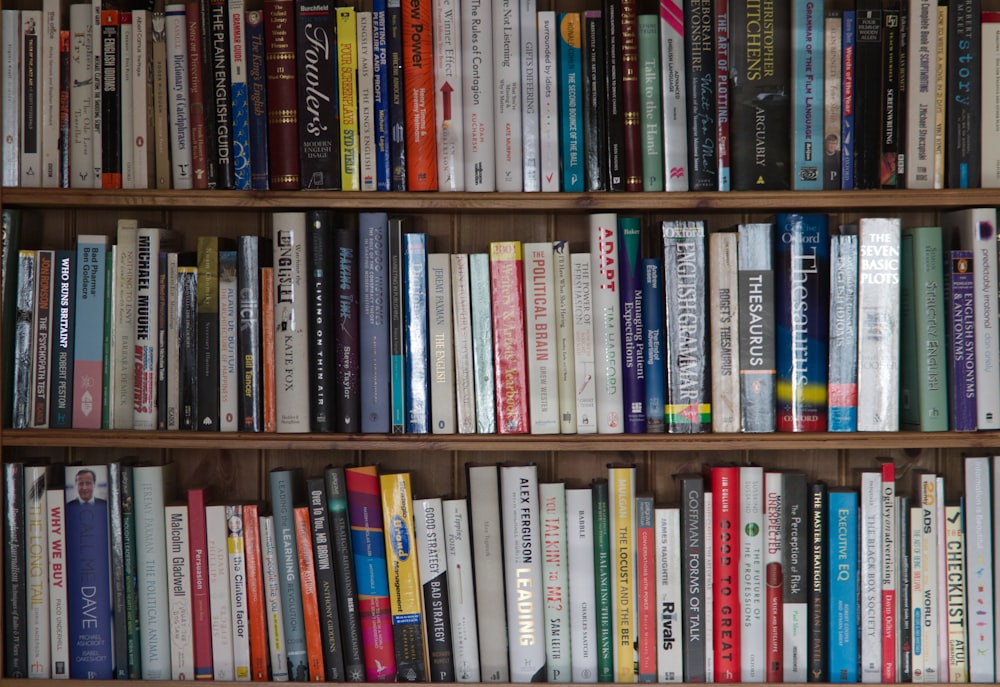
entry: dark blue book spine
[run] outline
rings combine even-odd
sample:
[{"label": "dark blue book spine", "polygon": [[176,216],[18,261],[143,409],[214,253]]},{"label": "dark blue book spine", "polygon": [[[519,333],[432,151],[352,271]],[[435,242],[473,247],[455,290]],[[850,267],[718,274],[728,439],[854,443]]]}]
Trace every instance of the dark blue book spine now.
[{"label": "dark blue book spine", "polygon": [[626,433],[646,433],[645,392],[645,341],[643,329],[643,284],[640,219],[636,217],[620,217],[618,221],[620,274],[620,299],[622,326],[622,339],[625,421],[624,428]]},{"label": "dark blue book spine", "polygon": [[52,384],[49,426],[54,429],[70,429],[72,422],[73,366],[73,346],[75,327],[74,309],[75,297],[75,275],[73,269],[75,261],[75,250],[57,250],[55,256],[55,270],[53,302],[54,307],[53,330]]},{"label": "dark blue book spine", "polygon": [[955,0],[948,3],[948,50],[947,71],[946,142],[947,188],[978,188],[981,183],[981,127],[980,122],[982,89],[979,77],[982,70],[981,41],[981,0]]},{"label": "dark blue book spine", "polygon": [[380,191],[389,191],[391,187],[392,169],[390,151],[390,100],[389,69],[387,43],[387,15],[386,0],[373,0],[373,41],[374,45],[373,68],[375,115],[376,167],[376,188]]},{"label": "dark blue book spine", "polygon": [[388,76],[389,106],[389,140],[391,175],[391,191],[406,191],[406,175],[405,122],[406,115],[404,98],[402,40],[403,28],[400,0],[388,0],[386,12],[386,41]]},{"label": "dark blue book spine", "polygon": [[263,11],[251,10],[246,14],[247,79],[249,106],[249,130],[251,173],[251,190],[267,190],[269,185],[268,161],[266,69],[266,49],[264,31]]},{"label": "dark blue book spine", "polygon": [[261,268],[266,261],[261,261],[261,252],[269,249],[272,243],[253,235],[245,235],[238,238],[237,248],[238,256],[237,287],[238,309],[238,343],[240,378],[240,385],[238,425],[239,431],[263,432],[263,363],[261,317]]},{"label": "dark blue book spine", "polygon": [[853,190],[855,186],[855,162],[854,158],[855,144],[854,95],[856,63],[855,58],[855,35],[856,15],[854,10],[844,10],[842,17],[842,107],[841,140],[841,189],[846,190]]},{"label": "dark blue book spine", "polygon": [[334,390],[336,381],[333,346],[336,334],[333,307],[334,283],[337,277],[333,259],[332,219],[328,210],[309,210],[307,214],[307,250],[309,299],[308,304],[310,336],[308,342],[310,361],[309,388],[310,410],[310,429],[314,432],[334,432],[337,395]]},{"label": "dark blue book spine", "polygon": [[689,167],[692,191],[717,191],[718,162],[717,155],[717,104],[715,82],[715,37],[712,0],[688,0],[684,5],[685,45],[687,94]]},{"label": "dark blue book spine", "polygon": [[418,434],[430,432],[430,424],[428,334],[426,264],[426,235],[421,233],[408,233],[403,236],[403,291],[404,297],[406,388],[406,432]]},{"label": "dark blue book spine", "polygon": [[949,376],[949,399],[950,429],[954,431],[975,431],[977,427],[977,407],[975,331],[973,255],[972,251],[949,251],[945,272],[946,288]]},{"label": "dark blue book spine", "polygon": [[643,278],[643,326],[645,342],[645,399],[646,433],[665,433],[664,401],[665,397],[665,368],[663,347],[664,325],[664,311],[662,265],[661,260],[654,258],[647,258],[642,260]]},{"label": "dark blue book spine", "polygon": [[366,372],[361,379],[361,431],[367,433],[389,433],[391,428],[389,321],[388,301],[389,285],[388,244],[388,217],[383,211],[359,214],[358,263],[359,267],[360,345],[360,368]]},{"label": "dark blue book spine", "polygon": [[299,499],[297,490],[301,489],[302,475],[297,469],[279,469],[269,472],[269,483],[277,549],[283,626],[289,675],[295,676],[307,671],[293,669],[306,664],[307,654],[302,601],[300,572],[298,562],[296,530],[294,520],[294,507]]},{"label": "dark blue book spine", "polygon": [[337,410],[335,428],[337,432],[352,433],[360,431],[361,400],[360,396],[361,378],[361,368],[359,347],[360,337],[359,290],[357,231],[345,216],[340,216],[340,224],[333,233],[333,259],[337,267],[334,288],[336,314],[335,319],[336,332],[335,347],[336,386],[334,395],[336,400]]},{"label": "dark blue book spine", "polygon": [[828,493],[827,516],[827,528],[828,550],[827,558],[828,600],[827,616],[828,630],[828,666],[830,683],[853,683],[859,680],[858,595],[858,509],[858,495],[854,490],[831,489]]}]

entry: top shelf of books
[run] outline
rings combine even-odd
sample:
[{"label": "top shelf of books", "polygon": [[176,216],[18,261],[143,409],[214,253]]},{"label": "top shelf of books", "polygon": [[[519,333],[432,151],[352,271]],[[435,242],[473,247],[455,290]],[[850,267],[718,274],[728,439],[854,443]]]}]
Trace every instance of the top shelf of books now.
[{"label": "top shelf of books", "polygon": [[1000,197],[997,189],[981,189],[831,191],[705,192],[611,193],[426,192],[247,191],[113,190],[4,188],[0,194],[1,205],[29,208],[158,208],[184,210],[225,210],[268,211],[321,208],[360,211],[371,210],[389,210],[399,212],[521,213],[618,211],[633,212],[701,211],[712,212],[793,210],[798,211],[862,211],[885,210],[895,214],[901,211],[942,210],[995,205]]}]

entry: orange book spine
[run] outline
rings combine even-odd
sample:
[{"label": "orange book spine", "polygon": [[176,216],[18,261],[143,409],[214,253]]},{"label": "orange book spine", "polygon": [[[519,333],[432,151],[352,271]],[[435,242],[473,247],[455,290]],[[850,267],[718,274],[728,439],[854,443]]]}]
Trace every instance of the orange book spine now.
[{"label": "orange book spine", "polygon": [[303,607],[303,617],[306,641],[308,672],[310,681],[320,682],[325,678],[320,623],[311,532],[311,520],[308,506],[294,507],[294,519],[298,549],[298,557]]},{"label": "orange book spine", "polygon": [[435,105],[431,0],[412,0],[405,4],[403,12],[403,80],[405,91],[405,107],[406,115],[405,138],[408,191],[437,191],[437,154],[435,124]]},{"label": "orange book spine", "polygon": [[276,406],[274,356],[275,350],[274,309],[273,305],[274,293],[273,267],[262,267],[261,272],[261,302],[262,352],[264,432],[276,432]]},{"label": "orange book spine", "polygon": [[251,677],[252,681],[267,681],[269,677],[268,669],[269,653],[267,642],[267,632],[262,567],[261,540],[259,522],[259,509],[257,504],[248,504],[243,507],[244,517],[244,545],[248,622],[250,642],[250,657]]}]

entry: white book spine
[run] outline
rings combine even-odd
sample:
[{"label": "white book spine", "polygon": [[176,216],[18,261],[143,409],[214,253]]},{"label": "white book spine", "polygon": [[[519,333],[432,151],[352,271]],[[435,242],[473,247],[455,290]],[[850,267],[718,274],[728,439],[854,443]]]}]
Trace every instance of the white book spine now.
[{"label": "white book spine", "polygon": [[134,429],[134,386],[136,379],[134,364],[135,358],[137,288],[136,279],[136,257],[138,224],[137,220],[124,218],[117,222],[117,236],[111,263],[114,268],[112,304],[112,342],[110,400],[110,426],[115,429]]},{"label": "white book spine", "polygon": [[141,227],[136,233],[135,270],[134,325],[134,348],[130,361],[134,364],[126,366],[134,373],[132,391],[133,428],[141,430],[155,430],[157,425],[158,354],[159,346],[158,322],[159,318],[159,250],[165,237],[162,228]]},{"label": "white book spine", "polygon": [[494,130],[498,133],[495,139],[496,191],[523,192],[522,139],[522,116],[520,18],[517,0],[494,0],[493,6]]},{"label": "white book spine", "polygon": [[572,253],[571,258],[571,279],[572,287],[575,387],[575,404],[577,419],[577,432],[581,434],[590,434],[598,432],[598,425],[596,407],[596,366],[592,295],[591,258],[590,253]]},{"label": "white book spine", "polygon": [[434,93],[437,122],[436,130],[438,191],[464,191],[466,186],[463,143],[464,133],[462,74],[462,27],[460,3],[456,0],[433,0]]},{"label": "white book spine", "polygon": [[453,333],[454,337],[456,414],[457,429],[460,434],[476,433],[476,405],[472,326],[471,295],[468,254],[451,254],[451,260]]},{"label": "white book spine", "polygon": [[429,345],[431,360],[431,424],[433,433],[453,434],[457,431],[455,359],[451,262],[451,255],[444,253],[431,253],[427,255],[429,335]]},{"label": "white book spine", "polygon": [[26,9],[21,11],[21,51],[20,135],[21,139],[20,158],[20,186],[25,187],[40,187],[42,178],[41,127],[41,88],[40,79],[42,68],[40,63],[42,47],[41,42],[43,30],[43,14],[41,10],[30,10]]},{"label": "white book spine", "polygon": [[735,232],[715,232],[709,235],[709,308],[712,327],[711,333],[712,373],[712,432],[739,432],[741,428],[741,403],[739,367],[740,353],[737,250],[738,236]]},{"label": "white book spine", "polygon": [[922,511],[922,520],[921,524],[923,561],[923,584],[924,592],[920,602],[924,630],[922,643],[924,664],[924,682],[938,682],[942,680],[942,671],[947,669],[940,665],[939,646],[939,634],[941,630],[939,619],[940,598],[938,574],[938,558],[941,554],[938,548],[938,530],[941,525],[937,517],[937,480],[934,474],[923,474],[918,477],[919,501]]},{"label": "white book spine", "polygon": [[981,186],[987,188],[1000,188],[1000,18],[994,13],[984,13],[981,28],[982,63],[981,82],[983,90],[981,104],[982,139],[981,144]]},{"label": "white book spine", "polygon": [[219,278],[218,282],[219,312],[219,431],[237,431],[239,422],[240,368],[237,342],[238,338],[238,303],[237,260],[236,251],[219,251]]},{"label": "white book spine", "polygon": [[66,586],[66,570],[65,511],[65,491],[61,488],[49,488],[47,492],[48,545],[49,619],[49,629],[51,668],[51,678],[69,679],[69,647],[67,639],[68,607],[68,596]]},{"label": "white book spine", "polygon": [[[935,92],[937,64],[935,57],[937,46],[937,3],[932,0],[908,0],[907,7],[909,18],[910,35],[908,39],[906,98],[907,136],[905,143],[906,163],[906,187],[913,189],[934,189],[934,158]],[[987,44],[984,40],[983,66],[988,66]],[[987,120],[983,118],[985,134]],[[986,97],[982,104],[986,108]]]},{"label": "white book spine", "polygon": [[538,11],[539,65],[539,108],[540,128],[539,132],[541,191],[559,192],[560,188],[560,152],[559,131],[560,115],[558,98],[559,86],[559,75],[557,63],[559,36],[556,12],[549,10]]},{"label": "white book spine", "polygon": [[179,429],[179,329],[180,304],[178,298],[178,254],[170,251],[167,255],[167,302],[168,306],[167,317],[167,395],[165,401],[167,405],[167,430],[173,430]]},{"label": "white book spine", "polygon": [[624,429],[623,414],[622,342],[620,309],[617,216],[613,213],[599,213],[590,216],[590,243],[595,360],[595,373],[598,433],[622,433]]},{"label": "white book spine", "polygon": [[526,337],[527,341],[528,385],[530,397],[529,410],[532,434],[556,434],[560,432],[558,369],[555,342],[555,311],[556,307],[553,268],[553,248],[551,242],[531,242],[523,244],[523,258]]},{"label": "white book spine", "polygon": [[24,469],[24,504],[25,528],[24,541],[27,554],[27,573],[25,577],[27,582],[27,647],[28,677],[46,679],[51,677],[50,607],[47,558],[49,550],[47,512],[47,465],[27,465]]},{"label": "white book spine", "polygon": [[593,683],[597,681],[597,657],[596,606],[593,528],[593,498],[591,488],[571,488],[566,490],[566,521],[569,599],[570,609],[570,631],[572,671],[572,681],[576,683]]},{"label": "white book spine", "polygon": [[544,590],[542,579],[540,520],[537,467],[532,465],[505,465],[500,467],[500,507],[503,523],[504,568],[507,604],[508,648],[511,681],[517,683],[537,681],[541,679],[546,663],[544,617]]},{"label": "white book spine", "polygon": [[148,189],[150,172],[149,155],[150,133],[148,128],[149,110],[152,105],[148,97],[150,92],[147,85],[152,77],[151,70],[150,11],[143,9],[133,9],[132,14],[132,24],[134,28],[134,35],[132,63],[132,114],[133,186],[138,189]]},{"label": "white book spine", "polygon": [[172,466],[168,465],[136,466],[133,471],[135,522],[137,549],[137,574],[138,604],[142,611],[142,621],[140,628],[142,676],[147,679],[169,679],[171,675],[170,618],[168,603],[168,567],[165,515],[166,496],[172,485],[170,474]]},{"label": "white book spine", "polygon": [[924,607],[925,585],[924,578],[925,564],[924,557],[923,510],[921,506],[912,506],[910,510],[910,539],[908,543],[910,548],[911,581],[910,583],[913,637],[911,645],[911,661],[912,679],[914,683],[925,683],[927,647],[924,624]]},{"label": "white book spine", "polygon": [[306,283],[306,221],[304,212],[279,212],[272,215],[275,295],[274,302],[275,350],[284,352],[275,363],[276,373],[285,383],[277,385],[276,394],[277,432],[309,432],[308,367],[298,363],[308,359],[308,322]]},{"label": "white book spine", "polygon": [[995,208],[976,208],[956,211],[942,215],[942,223],[951,230],[953,237],[963,250],[973,250],[973,268],[976,299],[974,304],[975,314],[975,346],[977,425],[979,429],[1000,429],[1000,330],[1000,324],[995,316],[1000,305],[997,292],[997,212]]},{"label": "white book spine", "polygon": [[522,119],[521,139],[523,154],[523,190],[531,192],[540,190],[540,143],[539,139],[540,125],[539,72],[537,0],[520,0],[514,5],[520,8],[520,25],[519,29],[520,41],[521,90],[520,98]]},{"label": "white book spine", "polygon": [[247,681],[251,680],[250,655],[250,643],[248,619],[245,546],[242,511],[242,506],[226,506],[228,564],[231,598],[231,620],[233,640],[234,670],[233,679],[240,681]]},{"label": "white book spine", "polygon": [[[4,105],[0,114],[0,121],[3,171],[2,176],[2,185],[6,187],[17,187],[20,182],[20,74],[20,10],[4,8],[1,12],[0,25],[3,59],[1,87]],[[80,9],[76,14],[84,13],[89,20],[89,5],[79,5]],[[84,46],[74,41],[73,46],[82,50]],[[87,35],[89,48],[89,31]]]},{"label": "white book spine", "polygon": [[358,70],[357,74],[358,94],[359,154],[361,191],[377,191],[376,174],[376,129],[374,64],[374,34],[373,13],[369,11],[357,11],[356,16],[358,39]]},{"label": "white book spine", "polygon": [[[705,603],[703,617],[705,622],[703,636],[709,638],[714,637],[714,585],[713,581],[714,573],[714,546],[705,545],[703,553],[704,557],[704,569]],[[704,494],[704,542],[713,542],[713,497],[712,492],[706,490]],[[705,641],[706,683],[714,682],[714,641]]]},{"label": "white book spine", "polygon": [[994,650],[994,629],[992,618],[994,603],[992,552],[993,523],[991,503],[990,458],[982,457],[966,457],[964,468],[964,488],[966,511],[966,581],[967,597],[966,618],[969,624],[968,642],[969,678],[972,683],[987,683],[995,681]]},{"label": "white book spine", "polygon": [[555,348],[560,416],[560,432],[564,434],[577,434],[576,386],[573,291],[571,255],[569,242],[556,240],[553,244],[553,254],[555,313]]},{"label": "white book spine", "polygon": [[861,474],[860,491],[860,560],[859,571],[860,597],[859,628],[861,659],[861,682],[881,682],[882,635],[881,630],[882,520],[881,485],[881,473],[866,471]]},{"label": "white book spine", "polygon": [[40,122],[42,162],[41,169],[41,186],[56,189],[60,184],[59,128],[60,122],[60,19],[61,12],[59,0],[44,0],[42,4],[41,43],[40,106]]},{"label": "white book spine", "polygon": [[948,5],[937,5],[937,42],[934,54],[936,58],[935,104],[934,113],[935,118],[934,131],[934,189],[943,189],[945,174],[945,148],[946,104],[948,36]]},{"label": "white book spine", "polygon": [[128,108],[134,108],[134,93],[137,88],[134,78],[135,42],[136,38],[133,11],[122,11],[120,17],[120,95],[123,108],[120,124],[122,189],[135,189],[135,181],[134,118]]},{"label": "white book spine", "polygon": [[181,4],[170,4],[165,7],[168,87],[168,111],[172,180],[172,188],[180,190],[192,189],[193,185],[192,154],[189,123],[189,103],[185,6]]},{"label": "white book spine", "polygon": [[898,355],[899,348],[900,260],[900,218],[861,218],[859,225],[858,368],[865,373],[858,376],[858,431],[897,431],[899,426],[899,376]]},{"label": "white book spine", "polygon": [[192,680],[194,675],[193,620],[190,563],[188,505],[183,504],[170,504],[165,507],[165,518],[167,529],[167,541],[169,561],[169,588],[168,605],[170,618],[171,640],[171,680]]},{"label": "white book spine", "polygon": [[480,682],[480,669],[476,615],[470,526],[466,499],[450,499],[442,501],[442,509],[448,566],[448,590],[451,616],[452,648],[457,682]]},{"label": "white book spine", "polygon": [[497,466],[469,466],[468,473],[469,504],[476,583],[476,605],[479,633],[479,650],[483,682],[510,682],[510,667],[508,663],[507,636],[504,591],[504,543],[502,539],[503,520],[499,498],[499,475]]},{"label": "white book spine", "polygon": [[658,683],[679,683],[683,681],[683,646],[682,637],[684,633],[682,593],[680,515],[679,508],[658,508],[655,512],[655,538],[657,549],[656,565],[657,625],[657,655]]},{"label": "white book spine", "polygon": [[764,522],[764,473],[760,466],[742,466],[739,470],[741,570],[742,589],[741,650],[741,682],[764,682],[766,676],[765,641]]},{"label": "white book spine", "polygon": [[102,30],[102,18],[103,0],[91,0],[91,11],[92,61],[93,69],[87,72],[86,78],[90,81],[92,88],[92,168],[93,172],[91,180],[92,188],[102,188],[103,117],[102,112],[103,76],[103,59],[101,42]]},{"label": "white book spine", "polygon": [[946,571],[945,610],[944,615],[947,640],[949,675],[949,683],[969,683],[969,663],[971,659],[968,650],[967,635],[976,631],[973,626],[967,634],[967,619],[965,613],[968,571],[965,566],[964,510],[962,505],[948,505],[945,509],[944,529],[946,530]]},{"label": "white book spine", "polygon": [[689,187],[688,160],[687,93],[686,88],[684,48],[685,33],[683,3],[679,0],[660,0],[660,33],[663,112],[663,139],[665,146],[666,191],[687,191]]},{"label": "white book spine", "polygon": [[85,3],[72,3],[69,7],[69,16],[71,37],[70,84],[70,187],[92,188],[94,111],[93,92],[90,81],[94,72],[92,33],[92,23],[90,5]]},{"label": "white book spine", "polygon": [[570,682],[572,677],[570,612],[569,607],[566,492],[564,483],[546,483],[539,484],[539,494],[544,556],[542,569],[543,573],[545,604],[544,612],[547,682]]},{"label": "white book spine", "polygon": [[287,682],[289,678],[287,667],[287,659],[281,603],[280,581],[277,560],[277,552],[273,516],[263,516],[259,518],[261,533],[263,578],[264,582],[266,623],[268,630],[268,646],[272,670],[271,679],[277,682]]},{"label": "white book spine", "polygon": [[214,679],[218,681],[235,681],[235,662],[233,650],[232,607],[228,553],[228,528],[226,520],[226,507],[222,505],[208,505],[205,509],[208,566],[210,597],[210,609],[212,632],[212,647]]},{"label": "white book spine", "polygon": [[496,159],[494,121],[493,29],[492,3],[480,2],[460,2],[462,15],[462,56],[463,62],[462,77],[464,129],[466,133],[464,144],[465,187],[467,191],[496,191]]},{"label": "white book spine", "polygon": [[492,309],[489,256],[483,252],[469,255],[469,272],[472,315],[473,349],[473,362],[475,373],[477,432],[487,434],[496,432],[496,405],[494,397],[495,383],[493,353]]},{"label": "white book spine", "polygon": [[[943,682],[953,681],[950,674],[951,668],[949,644],[949,628],[948,563],[946,505],[944,479],[943,475],[935,475],[935,494],[934,505],[936,513],[937,531],[937,569],[938,603],[937,617],[938,621],[938,644],[939,680]],[[966,678],[957,681],[966,682]]]}]

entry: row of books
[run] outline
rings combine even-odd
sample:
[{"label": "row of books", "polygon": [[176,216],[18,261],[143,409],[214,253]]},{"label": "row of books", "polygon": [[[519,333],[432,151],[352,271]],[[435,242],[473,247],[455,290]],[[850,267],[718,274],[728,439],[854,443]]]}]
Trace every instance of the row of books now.
[{"label": "row of books", "polygon": [[685,3],[663,0],[660,13],[641,11],[634,0],[606,0],[597,12],[536,11],[535,0],[458,4],[451,0],[418,0],[407,13],[394,3],[376,2],[370,10],[319,2],[268,1],[263,10],[245,9],[243,0],[199,0],[167,5],[164,12],[120,8],[100,1],[70,4],[67,21],[55,0],[38,10],[4,10],[3,184],[36,187],[531,191],[927,188],[1000,186],[995,103],[1000,15],[969,1],[946,6],[927,0],[909,0],[889,8],[859,0],[854,9],[824,12],[822,2],[782,7],[761,23],[754,8],[702,0]]},{"label": "row of books", "polygon": [[5,209],[12,240],[4,274],[9,426],[18,427],[370,433],[577,433],[973,430],[1000,429],[1000,372],[995,331],[997,244],[985,227],[996,226],[995,208],[946,212],[940,226],[902,228],[898,218],[870,218],[829,231],[827,215],[779,213],[774,220],[708,233],[702,220],[661,221],[662,250],[644,251],[641,218],[604,213],[586,216],[589,250],[573,252],[567,242],[491,242],[489,253],[435,253],[426,235],[383,213],[336,215],[327,211],[274,213],[271,239],[199,237],[197,253],[171,250],[172,232],[121,220],[114,245],[103,235],[80,236],[76,250],[16,250],[20,214]]},{"label": "row of books", "polygon": [[773,471],[754,466],[706,466],[704,474],[677,475],[681,505],[665,506],[641,492],[635,465],[613,464],[585,487],[543,481],[534,464],[468,465],[468,499],[413,497],[409,473],[380,473],[376,467],[330,467],[308,480],[300,470],[271,470],[269,503],[216,503],[209,487],[175,492],[171,464],[50,465],[4,464],[5,626],[4,664],[6,677],[310,681],[507,682],[995,682],[997,642],[994,551],[998,458],[965,458],[962,501],[947,501],[943,476],[919,472],[905,495],[890,459],[860,473],[857,487],[829,487],[795,471]]}]

